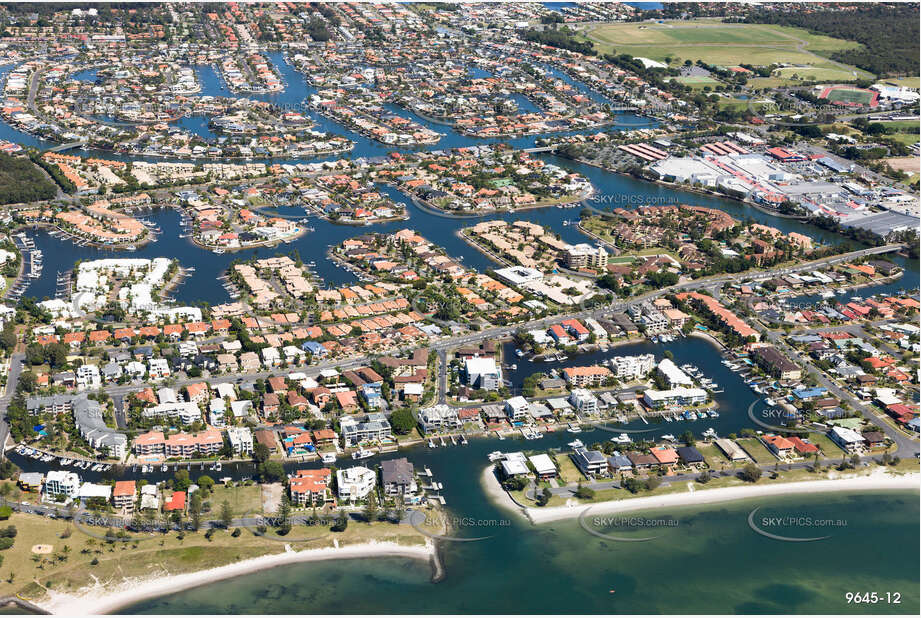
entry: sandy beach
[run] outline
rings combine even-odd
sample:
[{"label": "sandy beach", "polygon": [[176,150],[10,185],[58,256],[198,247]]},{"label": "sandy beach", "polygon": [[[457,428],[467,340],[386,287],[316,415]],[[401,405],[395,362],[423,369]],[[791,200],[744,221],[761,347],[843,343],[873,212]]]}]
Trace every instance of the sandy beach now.
[{"label": "sandy beach", "polygon": [[147,578],[124,579],[101,582],[72,593],[49,591],[45,599],[35,603],[52,614],[73,616],[106,614],[140,601],[255,572],[288,564],[337,559],[350,559],[376,557],[405,557],[431,561],[435,551],[434,546],[429,540],[425,545],[406,546],[388,542],[359,544],[344,546],[295,551],[286,545],[284,552],[250,559],[231,564],[202,571],[172,575],[165,573]]},{"label": "sandy beach", "polygon": [[782,483],[749,485],[711,489],[697,488],[693,491],[658,496],[634,497],[595,503],[574,503],[569,506],[543,507],[519,507],[501,487],[487,468],[483,476],[483,484],[489,497],[498,505],[523,515],[533,523],[538,524],[577,517],[590,505],[594,514],[611,514],[683,506],[696,506],[765,497],[828,492],[849,492],[883,490],[921,490],[921,474],[917,473],[894,475],[883,469],[878,469],[867,475],[843,475],[839,478]]},{"label": "sandy beach", "polygon": [[493,466],[491,465],[485,468],[481,478],[481,484],[488,498],[493,502],[501,507],[515,511],[526,516],[528,509],[517,504],[511,497],[502,487],[493,472]]}]

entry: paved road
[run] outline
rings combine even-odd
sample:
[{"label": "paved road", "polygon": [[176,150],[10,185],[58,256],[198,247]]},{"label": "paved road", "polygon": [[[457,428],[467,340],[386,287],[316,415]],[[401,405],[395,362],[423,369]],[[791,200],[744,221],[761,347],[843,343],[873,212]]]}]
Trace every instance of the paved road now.
[{"label": "paved road", "polygon": [[25,357],[24,353],[15,353],[11,356],[10,363],[10,370],[8,375],[6,392],[0,399],[0,457],[4,449],[9,432],[9,427],[6,421],[6,411],[15,393],[19,378],[23,370],[23,361]]},{"label": "paved road", "polygon": [[440,404],[445,404],[447,401],[447,364],[448,366],[447,351],[444,347],[438,350],[438,402]]}]

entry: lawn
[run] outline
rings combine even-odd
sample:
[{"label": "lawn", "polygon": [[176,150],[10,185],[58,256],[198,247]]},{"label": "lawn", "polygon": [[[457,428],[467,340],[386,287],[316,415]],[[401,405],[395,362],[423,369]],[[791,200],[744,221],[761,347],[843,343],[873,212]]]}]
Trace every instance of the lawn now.
[{"label": "lawn", "polygon": [[897,134],[887,135],[886,138],[903,144],[909,146],[919,141],[919,134],[917,133],[912,134],[906,133],[895,133]]},{"label": "lawn", "polygon": [[560,480],[562,484],[574,483],[584,479],[584,477],[575,465],[568,454],[561,453],[555,456],[560,468]]},{"label": "lawn", "polygon": [[694,447],[697,448],[704,457],[708,465],[712,468],[717,469],[721,469],[724,464],[730,464],[729,460],[715,444],[705,444],[699,443]]},{"label": "lawn", "polygon": [[777,462],[778,460],[768,449],[755,438],[737,439],[737,442],[757,463],[761,464]]},{"label": "lawn", "polygon": [[255,484],[248,486],[225,486],[216,484],[211,494],[207,500],[211,505],[211,517],[219,517],[221,505],[224,501],[228,501],[235,516],[242,516],[246,514],[262,514],[262,503],[260,486]]},{"label": "lawn", "polygon": [[813,434],[810,434],[808,440],[820,448],[824,457],[831,459],[839,458],[845,455],[844,451],[839,447],[830,439],[826,435],[817,433]]},{"label": "lawn", "polygon": [[749,100],[745,100],[732,98],[721,98],[717,102],[717,107],[721,110],[725,110],[729,109],[738,111],[742,111],[749,108],[750,102]]}]

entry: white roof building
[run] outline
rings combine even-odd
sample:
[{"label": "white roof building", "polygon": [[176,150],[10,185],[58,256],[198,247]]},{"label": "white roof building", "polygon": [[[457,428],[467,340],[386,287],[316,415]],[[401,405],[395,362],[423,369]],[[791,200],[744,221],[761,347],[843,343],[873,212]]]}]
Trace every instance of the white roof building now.
[{"label": "white roof building", "polygon": [[685,387],[693,386],[693,381],[686,373],[676,366],[672,360],[666,358],[659,362],[657,368],[658,372],[662,375],[670,389],[684,386]]},{"label": "white roof building", "polygon": [[528,458],[539,476],[551,475],[555,475],[557,471],[556,467],[549,455],[542,453],[541,454],[533,455]]},{"label": "white roof building", "polygon": [[519,452],[513,452],[505,455],[501,462],[501,466],[506,476],[525,475],[531,473],[527,465],[527,459],[523,453]]},{"label": "white roof building", "polygon": [[108,485],[102,485],[86,482],[80,486],[78,497],[82,500],[97,498],[103,499],[107,501],[110,499],[112,491],[112,487]]},{"label": "white roof building", "polygon": [[370,493],[376,485],[377,476],[376,472],[363,466],[354,466],[350,468],[336,470],[339,498],[343,500],[350,501],[362,499]]},{"label": "white roof building", "polygon": [[251,430],[247,427],[229,427],[226,431],[230,443],[235,453],[244,454],[251,454],[253,450],[253,436]]}]

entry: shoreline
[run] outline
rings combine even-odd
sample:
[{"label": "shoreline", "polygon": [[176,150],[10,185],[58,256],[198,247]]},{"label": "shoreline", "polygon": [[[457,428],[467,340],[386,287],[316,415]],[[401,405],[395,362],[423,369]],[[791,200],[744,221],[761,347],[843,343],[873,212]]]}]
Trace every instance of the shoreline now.
[{"label": "shoreline", "polygon": [[[594,515],[613,514],[676,507],[691,507],[762,498],[815,493],[902,490],[918,491],[921,487],[921,474],[913,473],[898,475],[890,475],[880,469],[866,476],[852,476],[835,479],[826,479],[708,489],[697,488],[693,491],[657,496],[634,497],[595,503],[581,503],[570,506],[542,507],[516,507],[531,523],[540,524],[579,517],[590,506]],[[508,501],[500,501],[500,506],[508,507]],[[499,498],[493,490],[489,495],[494,498]]]},{"label": "shoreline", "polygon": [[127,578],[120,581],[100,582],[73,592],[64,593],[50,590],[44,599],[32,602],[37,606],[54,615],[96,615],[116,612],[122,608],[146,600],[174,593],[284,565],[328,560],[385,557],[405,557],[434,562],[436,575],[443,575],[433,542],[426,541],[425,545],[408,546],[390,542],[369,542],[352,545],[329,547],[296,551],[285,545],[285,551],[248,559],[209,569],[184,573],[157,575],[146,578]]}]

